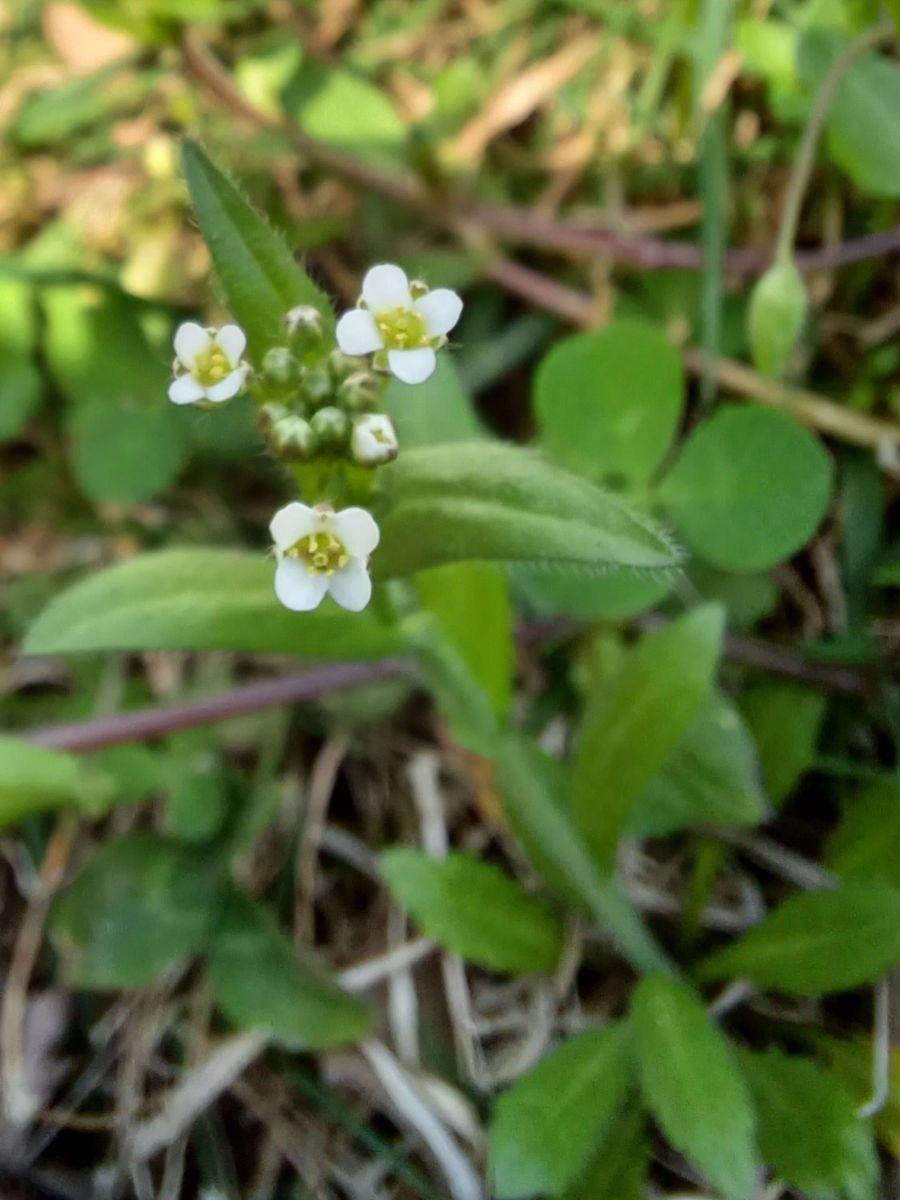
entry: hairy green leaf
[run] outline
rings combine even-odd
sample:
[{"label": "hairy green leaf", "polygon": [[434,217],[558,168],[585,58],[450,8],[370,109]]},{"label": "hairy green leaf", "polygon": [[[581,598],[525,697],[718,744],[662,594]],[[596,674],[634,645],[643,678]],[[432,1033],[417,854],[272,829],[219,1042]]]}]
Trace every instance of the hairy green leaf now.
[{"label": "hairy green leaf", "polygon": [[299,305],[309,305],[318,309],[329,323],[333,320],[333,312],[327,299],[296,263],[286,243],[249,204],[238,189],[212,163],[196,143],[187,139],[183,145],[184,171],[199,225],[210,252],[215,270],[235,318],[246,332],[250,349],[257,358],[280,339],[282,332],[281,320],[289,309]]},{"label": "hairy green leaf", "polygon": [[524,892],[518,883],[493,866],[461,853],[452,853],[438,860],[412,848],[395,847],[381,854],[378,865],[395,901],[408,910],[425,935],[437,941],[450,952],[494,970],[512,972],[551,971],[557,963],[562,943],[562,925],[548,904]]},{"label": "hairy green leaf", "polygon": [[688,1158],[729,1200],[749,1200],[754,1193],[756,1175],[755,1120],[751,1102],[727,1042],[694,993],[674,978],[651,974],[640,982],[632,998],[632,1022],[644,1096],[648,1105],[671,1144]]},{"label": "hairy green leaf", "polygon": [[273,564],[263,557],[237,551],[183,548],[147,554],[92,575],[56,597],[30,628],[24,645],[27,653],[48,653],[126,649],[229,649],[262,652],[286,652],[320,659],[377,658],[400,649],[400,634],[382,625],[371,613],[349,614],[328,603],[314,613],[292,614],[278,603],[272,590]]},{"label": "hairy green leaf", "polygon": [[677,566],[680,557],[665,534],[649,520],[601,489],[548,463],[529,450],[481,441],[423,448],[401,454],[398,459],[380,472],[384,513],[381,522],[382,541],[372,560],[374,573],[381,578],[406,575],[430,566],[467,559],[566,564],[589,571],[615,565],[666,571]]}]

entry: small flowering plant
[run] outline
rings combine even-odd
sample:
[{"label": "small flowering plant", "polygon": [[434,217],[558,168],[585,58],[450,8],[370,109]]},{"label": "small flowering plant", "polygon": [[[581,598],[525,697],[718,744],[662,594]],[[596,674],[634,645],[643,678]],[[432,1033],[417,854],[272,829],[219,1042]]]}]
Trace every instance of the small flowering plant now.
[{"label": "small flowering plant", "polygon": [[392,376],[404,385],[398,393],[410,407],[428,402],[418,386],[432,376],[463,311],[463,301],[455,291],[410,278],[398,264],[378,263],[363,273],[357,305],[336,318],[330,302],[297,265],[284,245],[194,144],[185,147],[186,176],[202,233],[235,321],[214,329],[190,320],[176,329],[171,403],[213,408],[245,392],[255,404],[259,431],[293,491],[271,519],[275,597],[290,612],[308,614],[323,604],[359,614],[373,599],[373,579],[413,575],[422,568],[466,559],[562,562],[589,569],[613,564],[655,570],[668,568],[677,560],[670,542],[650,521],[594,487],[523,450],[486,441],[404,450],[388,409],[387,385]]}]

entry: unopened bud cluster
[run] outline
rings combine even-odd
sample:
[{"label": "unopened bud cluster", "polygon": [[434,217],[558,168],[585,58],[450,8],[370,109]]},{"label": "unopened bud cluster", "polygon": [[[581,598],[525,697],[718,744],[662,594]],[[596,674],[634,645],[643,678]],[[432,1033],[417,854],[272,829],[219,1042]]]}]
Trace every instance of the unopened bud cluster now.
[{"label": "unopened bud cluster", "polygon": [[259,425],[267,443],[276,456],[288,462],[310,462],[319,458],[346,459],[364,467],[375,467],[396,457],[397,441],[390,419],[377,411],[383,384],[376,374],[336,349],[328,351],[328,336],[322,315],[312,307],[300,306],[285,316],[285,343],[268,349],[250,389],[260,404]]}]

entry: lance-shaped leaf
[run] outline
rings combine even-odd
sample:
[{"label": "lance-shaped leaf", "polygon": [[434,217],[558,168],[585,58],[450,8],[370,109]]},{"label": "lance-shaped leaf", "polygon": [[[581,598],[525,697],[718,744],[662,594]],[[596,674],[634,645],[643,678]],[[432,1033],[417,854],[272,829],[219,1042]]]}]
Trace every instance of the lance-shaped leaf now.
[{"label": "lance-shaped leaf", "polygon": [[3,735],[0,739],[0,829],[39,812],[68,807],[82,809],[95,814],[100,812],[109,796],[108,781],[92,777],[84,762],[72,756]]},{"label": "lance-shaped leaf", "polygon": [[848,884],[836,890],[795,894],[744,936],[700,964],[699,973],[704,980],[740,978],[790,994],[815,996],[850,989],[875,979],[900,961],[900,888],[876,883],[868,884]]},{"label": "lance-shaped leaf", "polygon": [[202,235],[208,246],[215,270],[233,315],[246,332],[251,353],[258,358],[282,336],[281,321],[288,309],[300,305],[309,305],[318,309],[329,323],[333,321],[333,312],[327,299],[297,264],[286,243],[249,204],[237,187],[216,168],[196,143],[186,139],[183,148],[184,172]]},{"label": "lance-shaped leaf", "polygon": [[427,567],[468,559],[560,564],[590,572],[612,566],[662,571],[677,567],[680,555],[666,534],[643,514],[589,482],[552,465],[531,451],[483,441],[426,447],[404,453],[381,473],[381,543],[372,560],[374,573],[381,578],[408,575]]},{"label": "lance-shaped leaf", "polygon": [[274,563],[263,556],[234,551],[196,548],[166,550],[141,556],[92,575],[54,599],[32,626],[25,641],[25,652],[34,653],[143,649],[228,649],[258,652],[293,653],[320,659],[377,658],[400,649],[400,634],[378,622],[371,612],[350,615],[329,602],[313,613],[299,615],[282,608],[273,593]]}]

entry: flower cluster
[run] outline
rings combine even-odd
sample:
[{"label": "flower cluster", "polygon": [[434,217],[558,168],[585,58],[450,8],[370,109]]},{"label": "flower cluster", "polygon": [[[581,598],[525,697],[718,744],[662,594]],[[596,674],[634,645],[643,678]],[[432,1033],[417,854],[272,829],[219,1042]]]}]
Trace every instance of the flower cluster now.
[{"label": "flower cluster", "polygon": [[341,316],[333,332],[323,313],[306,305],[285,314],[282,344],[270,346],[254,368],[245,358],[247,339],[241,327],[231,323],[215,329],[188,322],[177,328],[170,400],[177,405],[215,406],[247,391],[257,404],[259,428],[273,454],[292,470],[303,497],[313,502],[292,501],[275,513],[270,526],[276,560],[275,593],[281,603],[295,612],[315,610],[327,594],[347,611],[358,612],[367,606],[372,592],[367,560],[379,543],[379,527],[368,509],[354,504],[336,509],[338,501],[368,498],[372,471],[396,457],[399,444],[390,418],[380,407],[387,373],[408,385],[426,381],[436,368],[436,355],[461,316],[462,300],[445,287],[431,291],[421,281],[410,281],[400,267],[381,263],[366,272],[357,306]]}]

